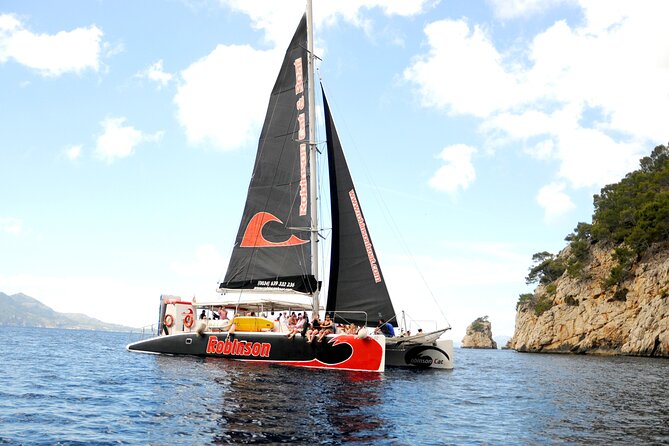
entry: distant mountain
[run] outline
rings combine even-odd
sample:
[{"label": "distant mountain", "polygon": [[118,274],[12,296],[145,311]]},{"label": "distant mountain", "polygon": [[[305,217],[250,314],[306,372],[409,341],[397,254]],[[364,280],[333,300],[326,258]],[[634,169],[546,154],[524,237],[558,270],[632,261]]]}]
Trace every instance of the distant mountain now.
[{"label": "distant mountain", "polygon": [[108,331],[131,331],[133,328],[103,322],[80,313],[59,313],[35,299],[22,293],[10,295],[0,292],[0,326],[15,326],[34,327],[95,330]]}]

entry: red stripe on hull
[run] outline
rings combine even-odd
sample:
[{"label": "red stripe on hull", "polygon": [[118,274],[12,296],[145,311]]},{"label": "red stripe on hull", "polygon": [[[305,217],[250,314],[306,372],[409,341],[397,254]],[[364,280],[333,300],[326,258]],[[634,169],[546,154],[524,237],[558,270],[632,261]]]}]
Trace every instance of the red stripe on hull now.
[{"label": "red stripe on hull", "polygon": [[365,339],[361,339],[356,336],[351,336],[342,335],[329,339],[328,343],[334,346],[344,343],[350,345],[353,350],[352,356],[341,362],[333,364],[327,364],[316,359],[308,361],[279,361],[281,364],[293,366],[310,367],[347,370],[370,371],[383,371],[383,349],[379,342],[371,338]]}]

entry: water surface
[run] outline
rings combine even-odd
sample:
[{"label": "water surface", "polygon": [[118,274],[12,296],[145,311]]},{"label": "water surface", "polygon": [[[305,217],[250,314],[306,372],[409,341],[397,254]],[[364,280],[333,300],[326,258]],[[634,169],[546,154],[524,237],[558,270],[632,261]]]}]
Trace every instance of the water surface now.
[{"label": "water surface", "polygon": [[0,444],[61,444],[65,445],[142,444],[335,444],[437,445],[446,444],[564,444],[587,445],[630,444],[669,444],[669,361],[660,359],[522,354],[511,351],[455,350],[456,367],[453,371],[390,369],[382,374],[312,370],[223,360],[159,356],[125,352],[124,345],[135,339],[123,333],[0,327],[0,440]]}]

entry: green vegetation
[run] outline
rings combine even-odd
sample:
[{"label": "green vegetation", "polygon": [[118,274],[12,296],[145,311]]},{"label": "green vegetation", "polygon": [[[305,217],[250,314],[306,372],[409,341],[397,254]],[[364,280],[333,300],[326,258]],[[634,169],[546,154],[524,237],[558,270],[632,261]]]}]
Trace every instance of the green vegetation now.
[{"label": "green vegetation", "polygon": [[579,222],[573,233],[567,236],[565,240],[570,242],[569,256],[567,257],[566,264],[566,271],[569,276],[575,278],[582,278],[583,270],[590,259],[590,250],[592,225],[581,222]]},{"label": "green vegetation", "polygon": [[635,255],[631,249],[623,245],[614,250],[613,259],[619,263],[611,269],[609,277],[605,279],[602,285],[606,290],[614,286],[620,285],[630,276],[630,266],[632,265]]},{"label": "green vegetation", "polygon": [[627,288],[623,288],[616,290],[616,291],[610,301],[619,301],[623,302],[626,301],[626,297],[629,291]]},{"label": "green vegetation", "polygon": [[538,282],[541,284],[546,285],[558,279],[564,273],[566,266],[563,260],[552,254],[545,251],[534,254],[532,258],[536,265],[531,269],[526,279],[526,283],[529,284]]},{"label": "green vegetation", "polygon": [[533,305],[535,299],[535,295],[532,293],[525,293],[519,295],[519,298],[516,306],[516,310],[518,310],[520,306],[522,306],[528,303],[531,305]]},{"label": "green vegetation", "polygon": [[[669,241],[669,148],[663,145],[655,147],[650,155],[641,159],[639,169],[628,174],[618,183],[605,186],[593,199],[595,209],[591,224],[580,222],[571,234],[565,237],[570,246],[561,257],[544,251],[533,255],[534,266],[530,268],[526,284],[537,283],[545,286],[546,294],[542,296],[531,294],[521,294],[517,306],[528,303],[540,314],[552,306],[556,288],[554,282],[565,274],[574,278],[583,279],[584,269],[591,259],[590,246],[598,242],[615,248],[613,257],[617,262],[601,285],[606,289],[617,287],[613,300],[626,301],[627,290],[621,286],[628,277],[634,262],[653,244]],[[564,300],[568,305],[579,305],[572,295]]]},{"label": "green vegetation", "polygon": [[577,299],[575,299],[573,295],[567,295],[565,298],[565,303],[570,306],[578,306],[579,302]]},{"label": "green vegetation", "polygon": [[644,157],[640,162],[640,169],[628,174],[618,183],[603,187],[600,194],[593,197],[595,210],[591,232],[592,241],[603,241],[618,245],[625,244],[639,256],[653,243],[669,240],[669,150],[664,144],[655,148],[649,157]]},{"label": "green vegetation", "polygon": [[549,309],[553,307],[554,303],[552,298],[548,294],[544,294],[538,295],[530,293],[525,293],[520,295],[516,306],[516,310],[525,305],[529,306],[529,308],[534,310],[535,315],[539,316]]},{"label": "green vegetation", "polygon": [[474,332],[479,332],[484,334],[485,330],[484,322],[487,322],[488,316],[483,316],[485,317],[480,317],[475,320],[471,325],[471,327]]},{"label": "green vegetation", "polygon": [[549,309],[553,307],[554,303],[551,297],[547,295],[539,295],[534,307],[535,315],[539,316]]}]

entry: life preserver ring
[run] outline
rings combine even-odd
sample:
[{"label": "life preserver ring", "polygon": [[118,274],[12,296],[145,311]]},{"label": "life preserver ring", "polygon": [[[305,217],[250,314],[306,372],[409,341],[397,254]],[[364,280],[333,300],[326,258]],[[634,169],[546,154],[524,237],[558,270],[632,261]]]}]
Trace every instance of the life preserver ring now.
[{"label": "life preserver ring", "polygon": [[173,316],[170,314],[166,314],[164,318],[164,325],[169,328],[173,326],[174,320]]},{"label": "life preserver ring", "polygon": [[187,314],[184,318],[184,325],[185,327],[190,328],[193,326],[194,320],[192,314]]}]

